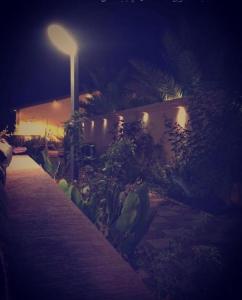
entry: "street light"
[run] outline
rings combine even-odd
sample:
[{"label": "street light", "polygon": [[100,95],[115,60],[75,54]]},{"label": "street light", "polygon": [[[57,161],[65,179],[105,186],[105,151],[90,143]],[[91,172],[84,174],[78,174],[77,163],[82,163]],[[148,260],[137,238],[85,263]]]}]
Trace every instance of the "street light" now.
[{"label": "street light", "polygon": [[[74,117],[76,112],[79,112],[79,98],[78,75],[78,48],[77,44],[75,40],[69,32],[62,26],[58,24],[50,24],[47,30],[48,36],[51,41],[55,46],[59,50],[70,57],[70,78],[71,100],[71,112]],[[78,155],[79,143],[79,134],[74,125],[74,133],[73,131],[70,153],[70,162],[71,180],[78,180],[79,170],[79,166],[74,156]]]}]

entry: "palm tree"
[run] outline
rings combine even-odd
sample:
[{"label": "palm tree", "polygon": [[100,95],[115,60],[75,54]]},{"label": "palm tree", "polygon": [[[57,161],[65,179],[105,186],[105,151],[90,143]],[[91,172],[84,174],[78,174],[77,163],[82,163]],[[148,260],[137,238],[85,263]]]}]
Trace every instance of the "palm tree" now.
[{"label": "palm tree", "polygon": [[[182,88],[184,94],[190,94],[201,82],[201,72],[200,67],[194,53],[187,44],[189,39],[182,34],[178,35],[170,31],[166,31],[162,37],[163,51],[163,59],[167,66],[167,67],[173,75],[175,79],[179,84]],[[188,40],[183,40],[186,38]]]},{"label": "palm tree", "polygon": [[81,106],[84,107],[89,115],[102,114],[109,112],[112,112],[125,107],[124,101],[125,97],[124,98],[125,83],[127,76],[127,70],[123,69],[117,73],[115,73],[111,70],[107,68],[99,68],[94,71],[90,71],[89,74],[93,87],[97,92],[93,92],[93,97],[88,104],[82,103]]},{"label": "palm tree", "polygon": [[130,92],[131,95],[136,94],[136,100],[144,99],[146,104],[151,103],[162,101],[168,98],[175,98],[181,94],[181,90],[175,81],[173,77],[159,68],[154,66],[149,63],[140,61],[131,60],[130,63],[133,69],[133,75],[131,80],[127,88]]}]

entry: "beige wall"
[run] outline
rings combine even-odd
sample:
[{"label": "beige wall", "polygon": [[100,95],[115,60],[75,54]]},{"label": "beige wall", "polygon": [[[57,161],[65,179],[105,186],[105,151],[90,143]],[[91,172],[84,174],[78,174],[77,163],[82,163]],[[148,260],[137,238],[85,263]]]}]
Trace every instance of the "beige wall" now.
[{"label": "beige wall", "polygon": [[56,100],[49,102],[20,109],[17,112],[16,125],[16,129],[15,134],[18,135],[28,136],[37,135],[44,136],[46,132],[50,135],[54,135],[59,137],[63,136],[63,128],[64,122],[70,118],[71,108],[70,98],[66,98],[61,100],[56,101]]},{"label": "beige wall", "polygon": [[166,129],[165,124],[165,119],[174,121],[172,122],[177,122],[184,127],[188,119],[186,109],[187,101],[184,99],[176,99],[170,101],[129,109],[106,115],[95,117],[85,122],[84,129],[85,141],[95,144],[98,152],[102,152],[110,143],[112,140],[112,131],[114,124],[118,123],[120,117],[124,119],[124,121],[129,122],[137,120],[142,120],[147,132],[152,135],[156,143],[162,142],[167,157],[170,157],[170,145],[168,141],[168,137],[165,133]]},{"label": "beige wall", "polygon": [[[112,139],[111,131],[120,118],[123,118],[125,122],[131,122],[137,120],[142,120],[147,132],[149,132],[157,143],[161,141],[168,157],[170,154],[170,146],[165,133],[165,121],[166,119],[178,122],[184,127],[187,120],[186,110],[187,100],[183,99],[175,99],[168,101],[129,109],[101,116],[98,116],[86,121],[85,120],[84,129],[85,142],[94,143],[99,153],[103,151],[110,143]],[[19,110],[17,118],[18,122],[16,129],[16,135],[21,135],[28,136],[39,135],[44,136],[46,132],[50,135],[63,136],[63,128],[64,122],[70,118],[71,110],[70,98],[64,98],[66,99],[59,100],[24,108]]]}]

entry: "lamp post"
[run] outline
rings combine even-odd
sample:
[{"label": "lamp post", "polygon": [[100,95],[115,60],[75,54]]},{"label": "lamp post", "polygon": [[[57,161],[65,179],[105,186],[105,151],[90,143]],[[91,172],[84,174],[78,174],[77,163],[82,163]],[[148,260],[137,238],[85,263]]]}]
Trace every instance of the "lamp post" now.
[{"label": "lamp post", "polygon": [[[47,30],[48,36],[51,41],[56,47],[59,50],[70,57],[70,80],[71,102],[71,112],[74,117],[76,112],[79,112],[79,98],[78,75],[78,50],[77,43],[71,35],[65,28],[58,24],[50,24]],[[73,127],[73,131],[71,144],[70,155],[70,168],[71,178],[73,181],[78,179],[79,175],[79,166],[75,158],[78,154],[79,144],[79,132],[74,123]]]}]

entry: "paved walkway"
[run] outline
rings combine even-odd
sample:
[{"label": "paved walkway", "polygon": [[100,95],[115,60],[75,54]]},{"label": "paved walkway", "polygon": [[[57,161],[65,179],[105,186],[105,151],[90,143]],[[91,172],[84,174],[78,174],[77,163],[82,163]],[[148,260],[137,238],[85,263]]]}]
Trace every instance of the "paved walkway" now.
[{"label": "paved walkway", "polygon": [[186,205],[167,198],[163,198],[155,192],[150,194],[151,207],[156,210],[156,215],[149,229],[140,245],[150,245],[155,248],[162,250],[167,248],[174,239],[178,239],[182,237],[189,237],[193,240],[193,245],[207,245],[219,247],[226,249],[233,245],[240,234],[239,228],[241,228],[241,215],[238,211],[238,214],[232,216],[228,214],[218,215],[217,216],[197,209],[194,209]]},{"label": "paved walkway", "polygon": [[8,233],[10,278],[13,299],[36,300],[87,300],[92,299],[99,300],[147,300],[152,298],[137,275],[112,247],[95,227],[70,200],[68,200],[52,179],[31,159],[27,156],[15,156],[8,170],[6,187],[9,200],[7,206],[9,220]]}]

